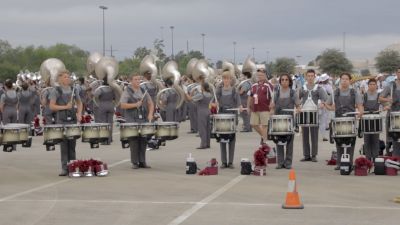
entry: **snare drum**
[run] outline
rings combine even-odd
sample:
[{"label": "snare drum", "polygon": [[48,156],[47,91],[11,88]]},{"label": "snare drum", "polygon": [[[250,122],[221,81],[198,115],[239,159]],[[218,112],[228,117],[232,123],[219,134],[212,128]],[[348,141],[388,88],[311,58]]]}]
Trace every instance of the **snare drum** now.
[{"label": "snare drum", "polygon": [[83,124],[82,127],[82,142],[90,142],[94,140],[96,140],[96,142],[99,138],[99,126],[95,124]]},{"label": "snare drum", "polygon": [[50,125],[45,125],[44,128],[43,136],[44,138],[44,145],[51,144],[56,144],[62,142],[62,141],[64,137],[63,131],[64,131],[63,125],[59,124],[52,124]]},{"label": "snare drum", "polygon": [[383,121],[382,117],[378,114],[366,114],[361,117],[361,122],[360,127],[361,125],[361,131],[365,134],[378,134],[382,132],[382,121]]},{"label": "snare drum", "polygon": [[81,126],[76,124],[66,124],[68,125],[64,125],[64,131],[65,138],[70,139],[77,139],[81,137]]},{"label": "snare drum", "polygon": [[221,134],[231,134],[236,132],[236,115],[232,114],[214,114],[212,118],[213,118],[213,129],[212,133]]},{"label": "snare drum", "polygon": [[268,129],[268,134],[271,135],[275,136],[290,135],[294,133],[293,122],[293,117],[290,115],[273,115],[270,117]]},{"label": "snare drum", "polygon": [[389,128],[389,132],[400,132],[400,112],[391,112],[390,115],[390,121]]},{"label": "snare drum", "polygon": [[139,123],[121,123],[120,126],[120,140],[122,141],[130,139],[128,138],[138,137],[140,133],[140,127]]},{"label": "snare drum", "polygon": [[141,123],[140,126],[140,135],[143,136],[153,136],[155,134],[156,130],[156,125],[153,123]]},{"label": "snare drum", "polygon": [[296,123],[298,126],[309,127],[314,127],[318,126],[319,117],[318,115],[318,111],[316,110],[302,110],[302,111],[296,114]]},{"label": "snare drum", "polygon": [[332,121],[332,137],[335,138],[352,137],[356,137],[357,134],[356,121],[355,117],[340,117],[336,118],[333,118]]}]

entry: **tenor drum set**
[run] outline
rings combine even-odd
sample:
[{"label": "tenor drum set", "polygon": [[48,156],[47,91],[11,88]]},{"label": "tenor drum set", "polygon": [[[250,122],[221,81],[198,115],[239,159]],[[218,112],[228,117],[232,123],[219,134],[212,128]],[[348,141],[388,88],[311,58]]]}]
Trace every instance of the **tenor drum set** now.
[{"label": "tenor drum set", "polygon": [[11,123],[9,124],[0,126],[0,145],[3,145],[3,151],[8,152],[15,150],[15,149],[14,145],[18,144],[22,144],[22,147],[30,147],[32,143],[32,138],[29,136],[30,132],[30,125],[26,124],[23,124]]},{"label": "tenor drum set", "polygon": [[131,139],[144,137],[148,139],[152,138],[154,135],[156,139],[163,141],[178,139],[179,127],[179,123],[175,122],[158,122],[154,123],[120,123],[120,139],[123,148],[129,148],[129,140]]}]

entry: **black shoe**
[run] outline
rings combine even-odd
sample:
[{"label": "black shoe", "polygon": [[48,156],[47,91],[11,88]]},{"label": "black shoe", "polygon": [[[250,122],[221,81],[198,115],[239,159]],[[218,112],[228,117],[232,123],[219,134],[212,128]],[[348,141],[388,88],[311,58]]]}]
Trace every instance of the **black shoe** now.
[{"label": "black shoe", "polygon": [[340,170],[340,168],[341,167],[337,166],[333,169],[336,170]]},{"label": "black shoe", "polygon": [[226,163],[221,163],[223,164],[219,167],[222,169],[224,169],[228,167]]},{"label": "black shoe", "polygon": [[291,169],[293,167],[290,165],[286,165],[285,168],[287,169]]},{"label": "black shoe", "polygon": [[233,169],[235,168],[233,164],[231,163],[229,163],[228,166],[228,168]]},{"label": "black shoe", "polygon": [[311,158],[309,157],[305,157],[299,161],[302,161],[300,162],[311,161]]},{"label": "black shoe", "polygon": [[142,168],[150,168],[152,167],[146,164],[148,163],[139,163],[139,167]]},{"label": "black shoe", "polygon": [[324,143],[325,142],[329,140],[327,138],[323,138]]},{"label": "black shoe", "polygon": [[315,157],[316,156],[312,157],[311,161],[314,162],[318,162],[317,158]]},{"label": "black shoe", "polygon": [[68,171],[66,170],[62,170],[62,172],[58,175],[61,176],[67,176],[68,175]]}]

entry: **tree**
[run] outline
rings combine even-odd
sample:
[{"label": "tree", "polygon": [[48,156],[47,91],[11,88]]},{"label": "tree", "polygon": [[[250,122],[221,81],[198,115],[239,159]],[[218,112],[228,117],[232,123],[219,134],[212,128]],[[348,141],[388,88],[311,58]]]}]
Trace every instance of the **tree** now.
[{"label": "tree", "polygon": [[398,51],[390,50],[385,50],[381,51],[375,59],[376,59],[376,63],[375,65],[380,73],[392,73],[397,70],[397,69],[400,65],[400,54]]},{"label": "tree", "polygon": [[295,70],[296,62],[294,58],[281,57],[276,59],[274,64],[273,67],[273,73],[278,74],[278,75],[284,73],[294,74]]},{"label": "tree", "polygon": [[134,52],[134,58],[139,59],[143,59],[145,56],[150,54],[151,52],[151,50],[146,48],[147,47],[138,47]]},{"label": "tree", "polygon": [[318,60],[320,68],[321,69],[323,73],[327,73],[332,76],[339,76],[341,73],[346,72],[351,72],[353,67],[353,66],[349,60],[345,57],[344,53],[336,49],[326,49],[321,55],[321,56]]}]

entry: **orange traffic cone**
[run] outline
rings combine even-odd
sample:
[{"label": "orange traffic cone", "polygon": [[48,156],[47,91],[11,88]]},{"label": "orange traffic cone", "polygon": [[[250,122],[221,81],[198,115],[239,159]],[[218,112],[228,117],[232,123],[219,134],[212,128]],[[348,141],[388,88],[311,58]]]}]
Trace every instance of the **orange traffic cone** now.
[{"label": "orange traffic cone", "polygon": [[291,168],[289,175],[288,192],[287,190],[286,200],[284,204],[283,203],[282,208],[287,209],[302,209],[304,208],[303,204],[301,204],[298,192],[297,191],[296,182],[296,178],[295,171],[292,169]]}]

